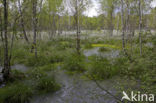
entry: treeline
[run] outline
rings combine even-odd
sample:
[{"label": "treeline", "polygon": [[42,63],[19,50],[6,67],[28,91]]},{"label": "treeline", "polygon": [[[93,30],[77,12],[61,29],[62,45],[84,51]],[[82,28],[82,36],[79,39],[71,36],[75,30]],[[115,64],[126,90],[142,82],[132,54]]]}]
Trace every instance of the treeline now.
[{"label": "treeline", "polygon": [[[45,0],[47,1],[41,0],[36,0],[38,1],[36,5],[37,9],[37,15],[36,13],[37,21],[37,27],[39,31],[47,31],[51,30],[52,33],[55,33],[56,31],[71,30],[75,30],[76,28],[75,16],[74,13],[69,13],[69,10],[65,10],[65,8],[62,2],[67,0]],[[83,15],[85,10],[90,8],[85,5],[86,6],[84,10],[83,10],[79,13],[79,17],[81,29],[94,30],[98,30],[105,29],[109,30],[110,29],[121,30],[122,26],[121,21],[121,13],[120,8],[121,10],[121,5],[120,0],[109,0],[99,0],[101,4],[100,12],[101,10],[102,12],[99,16],[95,17],[90,17]],[[17,30],[21,30],[32,31],[32,25],[33,21],[32,16],[33,16],[32,9],[32,1],[34,0],[23,0],[12,0],[14,1],[9,1],[9,6],[8,10],[9,18],[8,27],[9,25],[9,30],[12,31],[12,28],[15,24],[14,22],[16,22],[16,28]],[[125,20],[124,24],[129,26],[129,29],[139,29],[139,15],[137,2],[134,0],[130,0],[132,1],[125,0],[124,3],[124,20]],[[142,17],[142,28],[145,29],[154,29],[156,28],[156,24],[154,22],[156,19],[156,8],[150,8],[149,6],[151,2],[152,1],[142,0],[145,2],[149,2],[143,5],[141,13]],[[1,11],[1,17],[3,14],[2,15],[3,10],[3,6],[0,7]],[[91,4],[86,5],[90,5],[92,4],[88,1]],[[134,7],[134,3],[136,3],[135,5]],[[2,21],[2,16],[1,19]]]}]

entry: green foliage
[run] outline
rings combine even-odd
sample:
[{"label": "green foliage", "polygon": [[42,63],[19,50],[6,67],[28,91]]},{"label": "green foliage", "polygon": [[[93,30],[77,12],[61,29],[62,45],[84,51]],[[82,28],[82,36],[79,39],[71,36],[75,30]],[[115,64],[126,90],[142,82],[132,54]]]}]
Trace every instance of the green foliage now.
[{"label": "green foliage", "polygon": [[116,68],[115,65],[111,64],[111,63],[108,59],[100,57],[94,56],[93,56],[90,61],[91,61],[88,67],[88,74],[92,77],[90,78],[94,77],[92,78],[97,79],[103,80],[101,79],[106,79],[110,78],[118,73],[119,73],[120,69],[121,68]]},{"label": "green foliage", "polygon": [[83,55],[71,54],[70,56],[69,54],[65,60],[63,68],[66,70],[73,72],[76,71],[81,72],[85,70],[85,57]]},{"label": "green foliage", "polygon": [[20,82],[16,83],[16,82],[12,84],[3,88],[0,88],[0,99],[1,103],[24,103],[29,102],[29,101],[33,94],[33,89],[27,85],[26,85],[23,83],[18,83]]},{"label": "green foliage", "polygon": [[105,47],[100,47],[99,50],[99,52],[106,52],[111,50]]},{"label": "green foliage", "polygon": [[58,67],[57,66],[56,64],[49,64],[45,65],[37,68],[42,71],[49,72],[54,70]]},{"label": "green foliage", "polygon": [[11,60],[12,64],[16,64],[19,63],[17,64],[24,63],[25,62],[25,58],[30,55],[29,51],[25,50],[27,49],[22,48],[18,49],[14,49],[12,53],[13,54],[12,58],[12,62]]},{"label": "green foliage", "polygon": [[89,49],[93,48],[91,44],[92,43],[85,43],[84,47],[85,49]]},{"label": "green foliage", "polygon": [[122,57],[114,59],[113,63],[114,67],[115,68],[119,70],[120,70],[119,75],[121,74],[126,75],[124,74],[128,73],[128,70],[130,62],[129,61],[127,57]]},{"label": "green foliage", "polygon": [[17,70],[11,70],[11,74],[10,81],[15,81],[25,79],[25,77],[26,77],[24,73]]},{"label": "green foliage", "polygon": [[42,54],[38,55],[37,59],[32,53],[31,55],[27,56],[28,57],[24,59],[26,59],[25,64],[28,66],[42,66],[48,63],[48,58],[44,55],[40,55]]},{"label": "green foliage", "polygon": [[57,51],[53,51],[52,54],[49,55],[48,60],[49,58],[49,63],[54,63],[63,62],[64,60],[65,54],[62,52]]},{"label": "green foliage", "polygon": [[39,92],[47,93],[48,92],[53,92],[57,91],[60,87],[60,85],[58,85],[55,81],[54,77],[46,76],[45,77],[41,77],[38,81],[36,88],[38,91],[39,89]]},{"label": "green foliage", "polygon": [[40,79],[42,77],[48,76],[47,75],[44,71],[39,68],[38,69],[37,67],[29,71],[28,72],[29,77],[36,80],[36,79]]}]

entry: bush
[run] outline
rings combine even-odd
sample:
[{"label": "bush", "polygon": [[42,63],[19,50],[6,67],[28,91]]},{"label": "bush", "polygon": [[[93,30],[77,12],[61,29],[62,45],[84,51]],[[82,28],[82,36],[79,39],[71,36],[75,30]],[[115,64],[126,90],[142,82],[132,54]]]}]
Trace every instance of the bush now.
[{"label": "bush", "polygon": [[11,74],[10,81],[22,80],[23,79],[26,77],[24,73],[20,71],[16,70],[11,70]]},{"label": "bush", "polygon": [[91,79],[97,79],[101,80],[110,78],[115,75],[119,73],[120,68],[116,68],[115,65],[114,65],[111,63],[110,62],[108,59],[100,57],[94,56],[95,57],[91,58],[90,63],[88,67],[88,73],[91,77]]},{"label": "bush", "polygon": [[99,50],[99,52],[106,52],[111,50],[109,49],[104,47],[100,47]]},{"label": "bush", "polygon": [[49,55],[49,59],[48,57],[49,60],[49,63],[56,63],[64,61],[64,53],[62,52],[57,52],[59,51],[55,52],[57,51],[53,52],[51,53],[53,54]]},{"label": "bush", "polygon": [[72,54],[68,56],[67,57],[65,60],[63,68],[66,70],[73,72],[75,71],[80,72],[84,71],[85,69],[85,63],[84,65],[85,61],[85,57],[81,55],[73,54]]},{"label": "bush", "polygon": [[119,57],[121,58],[116,58],[113,62],[113,64],[114,68],[115,68],[120,71],[119,74],[127,74],[128,73],[129,61],[127,57]]},{"label": "bush", "polygon": [[12,84],[3,88],[0,88],[0,99],[1,103],[25,103],[29,102],[29,101],[33,94],[33,89],[30,87],[22,83],[15,83],[13,84]]},{"label": "bush", "polygon": [[39,79],[42,77],[48,76],[47,75],[44,71],[39,68],[35,68],[33,69],[29,71],[28,70],[28,74],[31,79],[36,79],[34,80]]},{"label": "bush", "polygon": [[91,44],[92,43],[87,43],[84,45],[84,49],[89,49],[93,48]]},{"label": "bush", "polygon": [[29,52],[22,48],[18,49],[15,50],[14,48],[13,53],[13,54],[11,63],[14,64],[19,63],[17,64],[21,63],[24,63],[25,61],[26,56],[30,55],[29,54]]},{"label": "bush", "polygon": [[38,91],[39,89],[39,92],[43,93],[41,92],[45,93],[49,92],[53,92],[57,91],[60,87],[55,81],[56,80],[52,77],[46,76],[45,77],[41,77],[38,81],[36,88]]},{"label": "bush", "polygon": [[50,64],[40,67],[37,68],[40,69],[42,71],[48,72],[49,70],[49,72],[57,68],[55,64]]},{"label": "bush", "polygon": [[42,66],[47,64],[48,63],[48,59],[47,56],[43,55],[38,55],[37,59],[34,55],[35,54],[30,54],[32,55],[27,56],[26,60],[25,65],[30,66]]}]

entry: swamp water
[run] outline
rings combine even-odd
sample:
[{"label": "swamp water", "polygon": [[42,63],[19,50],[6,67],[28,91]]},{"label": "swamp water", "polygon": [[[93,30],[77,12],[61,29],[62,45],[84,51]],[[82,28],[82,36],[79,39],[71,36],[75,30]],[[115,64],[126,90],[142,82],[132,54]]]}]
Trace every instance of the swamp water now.
[{"label": "swamp water", "polygon": [[[37,96],[32,99],[31,103],[117,103],[117,101],[112,97],[98,87],[95,82],[92,81],[87,79],[84,79],[82,75],[80,74],[75,74],[71,76],[67,74],[63,70],[59,69],[55,74],[56,79],[62,86],[62,88],[60,90],[53,94],[49,93],[49,94]],[[105,88],[111,93],[116,96],[119,92],[116,88],[116,86],[119,82],[120,85],[119,80],[120,82],[124,81],[119,78],[121,77],[116,77],[114,78],[99,82],[101,86]],[[99,52],[99,47],[97,47],[92,49],[86,50],[85,49],[84,54],[86,57],[94,55],[106,57],[117,58],[119,55],[119,51],[111,50],[113,51],[107,52],[103,52],[105,53]],[[121,97],[121,95],[117,95],[119,96],[120,99]],[[121,91],[120,93],[122,93]]]},{"label": "swamp water", "polygon": [[[82,74],[75,74],[71,76],[71,75],[66,74],[64,70],[60,69],[60,67],[59,67],[55,74],[55,78],[57,82],[61,84],[61,89],[54,93],[50,93],[41,95],[35,96],[31,99],[30,103],[117,103],[117,101],[111,96],[104,91],[99,88],[96,84],[96,83],[92,81],[87,79],[88,78],[83,78]],[[129,82],[119,77],[114,77],[111,79],[106,80],[102,81],[99,81],[100,85],[106,89],[111,93],[119,98],[123,97],[122,96],[122,91],[116,88],[119,87],[121,82],[122,83],[125,82],[128,87],[129,83]],[[84,55],[88,57],[89,56],[93,55],[97,55],[106,57],[110,57],[115,58],[119,56],[119,51],[112,51],[104,53],[97,51],[100,49],[98,48],[99,47],[84,51]],[[22,72],[26,72],[29,68],[23,65],[18,64],[11,67],[14,69],[18,70]],[[2,69],[1,67],[0,69]]]}]

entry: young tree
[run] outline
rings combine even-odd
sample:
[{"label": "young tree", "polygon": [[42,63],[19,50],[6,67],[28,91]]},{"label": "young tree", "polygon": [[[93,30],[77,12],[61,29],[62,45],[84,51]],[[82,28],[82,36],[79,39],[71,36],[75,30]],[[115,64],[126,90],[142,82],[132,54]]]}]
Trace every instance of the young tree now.
[{"label": "young tree", "polygon": [[81,55],[80,54],[80,30],[81,32],[80,27],[80,17],[85,9],[87,8],[85,8],[87,4],[88,5],[90,1],[88,0],[71,0],[70,3],[71,3],[70,7],[71,5],[71,10],[74,16],[76,28],[76,48],[77,54]]},{"label": "young tree", "polygon": [[107,15],[107,24],[109,31],[110,36],[113,36],[113,31],[114,27],[113,20],[115,12],[115,11],[117,4],[117,0],[102,0],[100,1],[102,13],[105,13],[103,14]]},{"label": "young tree", "polygon": [[37,35],[37,1],[39,0],[32,0],[32,9],[33,13],[32,11],[33,15],[33,30],[34,34],[33,39],[32,51],[32,53],[34,49],[35,51],[35,57],[37,57],[37,46],[36,41],[37,43],[37,37],[36,39]]},{"label": "young tree", "polygon": [[4,34],[4,65],[3,72],[3,76],[5,80],[8,80],[10,75],[10,63],[9,54],[8,50],[9,52],[8,47],[8,28],[7,30],[8,24],[8,0],[3,0],[4,12],[3,10],[4,14],[4,25],[3,23],[4,27],[4,30],[3,28]]},{"label": "young tree", "polygon": [[[25,28],[23,14],[22,9],[21,0],[18,0],[18,5],[20,17],[20,22],[24,36],[25,39],[28,44],[29,42]],[[25,2],[24,0],[23,2]]]},{"label": "young tree", "polygon": [[142,27],[142,14],[141,7],[142,9],[141,5],[141,3],[142,5],[141,0],[139,0],[139,5],[138,3],[139,11],[139,34],[140,48],[140,55],[142,55],[142,36],[141,35],[142,29],[141,25]]},{"label": "young tree", "polygon": [[121,0],[121,15],[122,27],[122,45],[123,51],[125,48],[125,35],[124,22],[124,4],[123,0]]}]

